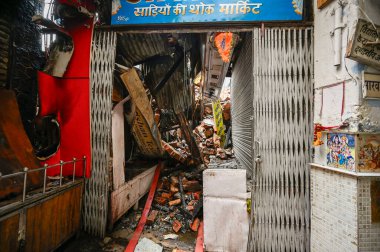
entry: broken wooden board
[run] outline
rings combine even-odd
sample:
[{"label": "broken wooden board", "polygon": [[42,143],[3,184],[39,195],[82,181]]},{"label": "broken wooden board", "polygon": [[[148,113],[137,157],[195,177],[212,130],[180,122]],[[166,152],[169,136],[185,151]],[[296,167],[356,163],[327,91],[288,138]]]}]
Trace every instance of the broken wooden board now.
[{"label": "broken wooden board", "polygon": [[131,180],[127,182],[116,190],[111,192],[110,203],[111,207],[110,216],[110,225],[112,225],[124,214],[137,203],[139,199],[147,193],[149,189],[155,173],[156,165],[155,167],[150,168],[144,172],[135,177]]},{"label": "broken wooden board", "polygon": [[113,168],[112,172],[113,178],[113,190],[116,190],[125,183],[125,149],[124,126],[124,115],[123,104],[125,104],[121,102],[116,105],[112,111],[112,152],[113,158],[112,156]]},{"label": "broken wooden board", "polygon": [[156,124],[154,120],[154,114],[144,87],[135,69],[129,69],[124,73],[120,76],[129,93],[132,103],[134,103],[136,107],[135,113],[134,117],[132,121],[132,133],[138,145],[141,152],[144,156],[151,157],[161,157],[163,153],[163,150],[161,146],[161,137]]},{"label": "broken wooden board", "polygon": [[[5,175],[23,171],[24,167],[31,169],[39,168],[39,163],[34,153],[33,148],[24,130],[15,94],[9,90],[0,90],[0,99],[1,103],[0,118],[0,174]],[[18,195],[22,193],[24,176],[20,175],[7,179],[0,179],[0,200],[9,197]],[[28,173],[27,189],[28,191],[36,188],[42,185],[42,175],[40,172]]]}]

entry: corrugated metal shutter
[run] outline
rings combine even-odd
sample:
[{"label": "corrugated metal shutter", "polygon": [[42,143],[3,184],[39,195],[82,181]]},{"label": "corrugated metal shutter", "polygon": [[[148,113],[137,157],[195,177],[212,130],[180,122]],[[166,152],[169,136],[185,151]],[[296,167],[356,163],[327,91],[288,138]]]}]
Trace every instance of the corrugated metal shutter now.
[{"label": "corrugated metal shutter", "polygon": [[252,111],[252,95],[251,91],[252,83],[252,35],[248,34],[246,37],[237,61],[232,71],[231,90],[231,97],[232,105],[231,109],[232,123],[232,137],[235,154],[238,160],[247,171],[249,179],[252,175],[252,123],[251,119]]},{"label": "corrugated metal shutter", "polygon": [[280,251],[310,251],[310,204],[309,193],[310,181],[309,164],[311,160],[313,135],[313,27],[308,27],[273,27],[264,29],[253,28],[253,90],[254,148],[255,168],[252,191],[251,239],[249,251],[265,252]]}]

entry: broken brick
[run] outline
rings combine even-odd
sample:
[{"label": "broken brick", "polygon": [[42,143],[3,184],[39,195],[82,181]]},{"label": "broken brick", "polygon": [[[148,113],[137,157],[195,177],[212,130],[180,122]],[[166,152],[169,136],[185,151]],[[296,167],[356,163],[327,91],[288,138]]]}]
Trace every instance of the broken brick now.
[{"label": "broken brick", "polygon": [[154,199],[157,204],[161,205],[165,205],[167,201],[168,200],[162,197],[158,197],[160,196],[156,197],[154,198],[156,199]]},{"label": "broken brick", "polygon": [[192,205],[188,205],[186,208],[186,210],[191,211],[195,210],[194,209],[194,206]]},{"label": "broken brick", "polygon": [[175,185],[171,184],[170,186],[170,190],[172,193],[176,193],[180,191],[179,190]]},{"label": "broken brick", "polygon": [[162,198],[169,199],[171,198],[172,194],[163,192],[161,195]]},{"label": "broken brick", "polygon": [[189,252],[181,249],[173,249],[172,252]]},{"label": "broken brick", "polygon": [[196,191],[198,192],[193,192],[193,196],[195,200],[199,200],[201,195],[201,191]]},{"label": "broken brick", "polygon": [[179,220],[174,220],[173,225],[172,227],[175,232],[178,233],[182,226],[181,222],[177,221]]},{"label": "broken brick", "polygon": [[185,191],[188,191],[193,192],[198,191],[202,189],[202,187],[199,182],[195,180],[190,180],[192,181],[186,181],[188,182],[184,183],[183,187]]},{"label": "broken brick", "polygon": [[196,218],[192,223],[190,227],[191,230],[195,232],[197,232],[198,228],[200,224],[200,222],[199,218]]},{"label": "broken brick", "polygon": [[174,176],[171,176],[170,179],[171,184],[174,184],[172,185],[177,186],[179,183],[178,177]]},{"label": "broken brick", "polygon": [[152,225],[154,222],[158,214],[158,211],[156,210],[152,210],[148,216],[146,222],[147,225]]},{"label": "broken brick", "polygon": [[169,202],[169,206],[173,206],[181,204],[181,199],[175,199],[177,200],[173,200]]}]

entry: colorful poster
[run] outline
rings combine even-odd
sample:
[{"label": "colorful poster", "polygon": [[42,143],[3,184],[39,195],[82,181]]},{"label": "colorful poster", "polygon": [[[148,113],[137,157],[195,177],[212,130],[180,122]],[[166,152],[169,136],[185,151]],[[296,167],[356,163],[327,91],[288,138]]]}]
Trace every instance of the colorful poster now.
[{"label": "colorful poster", "polygon": [[380,135],[374,135],[370,134],[366,135],[365,134],[361,134],[358,138],[358,165],[359,171],[364,172],[380,172]]},{"label": "colorful poster", "polygon": [[162,24],[195,23],[218,22],[240,22],[263,21],[302,21],[303,0],[209,0],[112,0],[112,14],[111,25]]},{"label": "colorful poster", "polygon": [[333,167],[346,169],[350,171],[355,171],[355,135],[350,134],[338,133],[327,133],[327,165]]}]

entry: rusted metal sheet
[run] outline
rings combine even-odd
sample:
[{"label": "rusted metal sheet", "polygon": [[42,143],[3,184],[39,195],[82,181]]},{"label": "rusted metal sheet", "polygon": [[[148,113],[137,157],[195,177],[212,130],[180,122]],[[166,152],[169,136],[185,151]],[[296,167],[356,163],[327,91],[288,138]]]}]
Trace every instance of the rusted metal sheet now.
[{"label": "rusted metal sheet", "polygon": [[65,241],[75,234],[80,228],[81,198],[82,200],[82,183],[77,186],[58,195],[48,200],[27,209],[26,216],[25,251],[51,251],[55,249]]},{"label": "rusted metal sheet", "polygon": [[154,120],[154,116],[152,108],[149,100],[143,85],[135,69],[129,69],[127,72],[121,75],[121,78],[127,88],[132,101],[136,105],[134,117],[132,120],[132,132],[141,152],[144,156],[151,157],[158,157],[162,156],[163,152],[161,144],[161,137],[156,124]]},{"label": "rusted metal sheet", "polygon": [[[24,167],[31,169],[39,168],[39,163],[34,154],[33,148],[24,130],[20,115],[18,106],[15,95],[12,91],[6,90],[0,90],[0,99],[1,103],[0,118],[0,171],[3,175],[11,173],[22,172]],[[6,179],[0,179],[0,200],[9,197],[17,195],[21,193],[23,188],[23,176],[15,176],[17,177]],[[42,175],[39,171],[28,175],[27,191],[42,185]]]},{"label": "rusted metal sheet", "polygon": [[19,214],[16,214],[12,216],[3,220],[4,221],[0,221],[0,247],[2,252],[13,251],[19,251],[18,235],[19,225]]}]

